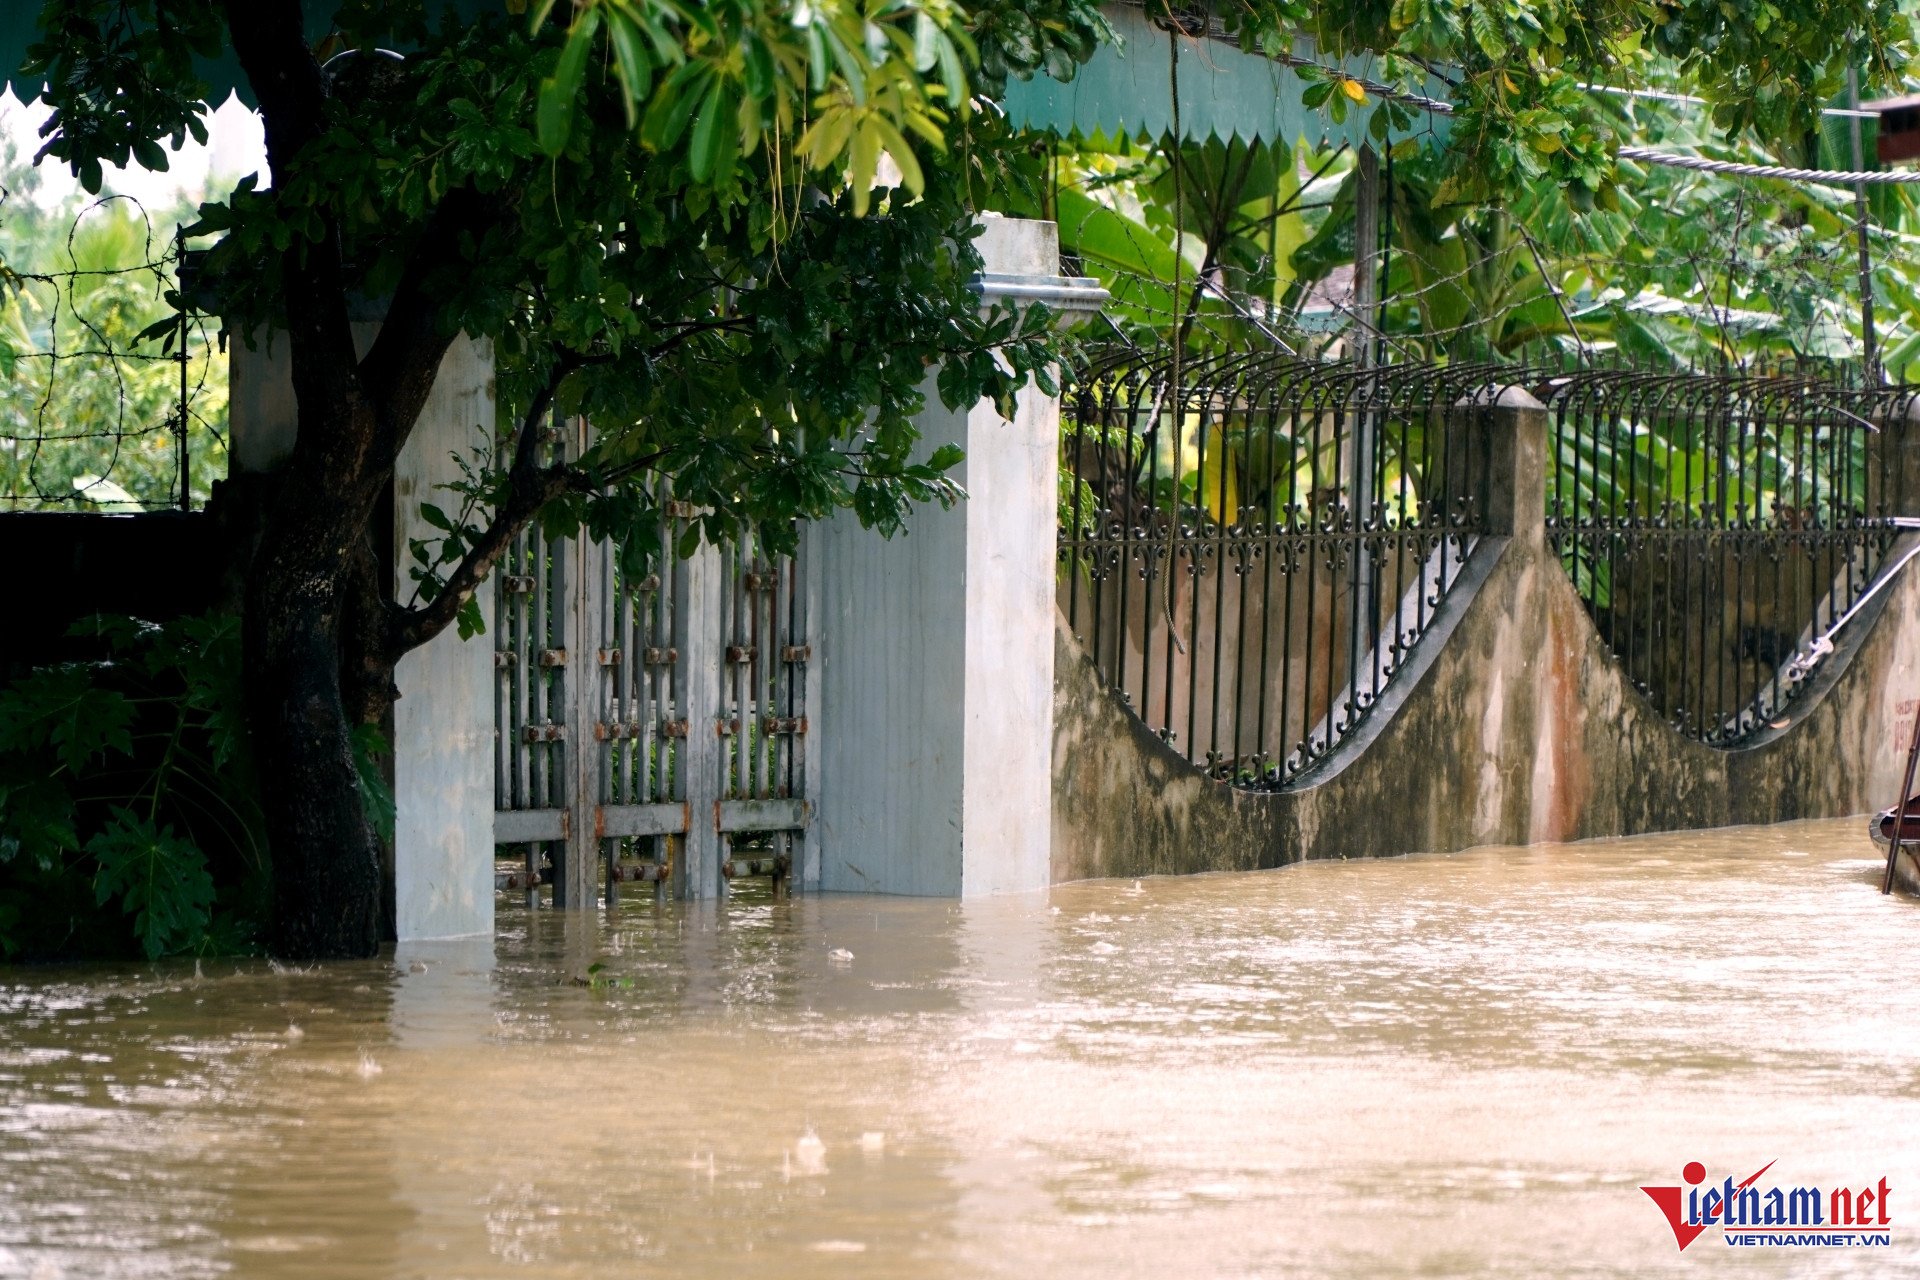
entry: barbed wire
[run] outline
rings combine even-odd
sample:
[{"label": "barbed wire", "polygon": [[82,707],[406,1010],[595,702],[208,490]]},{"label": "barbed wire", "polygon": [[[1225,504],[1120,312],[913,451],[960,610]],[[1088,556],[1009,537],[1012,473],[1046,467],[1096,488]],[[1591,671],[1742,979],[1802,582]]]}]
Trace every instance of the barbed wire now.
[{"label": "barbed wire", "polygon": [[[1169,305],[1167,280],[1102,265],[1123,324],[1132,322],[1137,342],[1154,342],[1147,332],[1184,322],[1189,308],[1202,304],[1201,328],[1243,322],[1250,331],[1242,339],[1305,351],[1367,331],[1397,359],[1428,361],[1462,340],[1461,359],[1522,355],[1507,345],[1509,319],[1523,306],[1552,306],[1566,331],[1522,338],[1529,343],[1561,341],[1583,359],[1626,340],[1670,346],[1664,355],[1642,351],[1642,358],[1669,359],[1676,367],[1739,366],[1774,357],[1845,362],[1865,355],[1862,335],[1855,331],[1860,299],[1852,236],[1845,243],[1817,238],[1781,197],[1748,189],[1755,178],[1675,171],[1679,183],[1654,184],[1637,193],[1643,204],[1659,211],[1678,231],[1661,238],[1622,237],[1577,218],[1545,246],[1521,209],[1504,209],[1511,235],[1502,249],[1466,237],[1466,252],[1437,261],[1421,244],[1394,241],[1392,282],[1382,299],[1383,319],[1375,325],[1334,288],[1294,288],[1291,311],[1246,286],[1286,268],[1265,254],[1255,265],[1215,269],[1179,307]],[[1877,271],[1903,274],[1901,251],[1920,239],[1892,227],[1869,224]],[[1895,314],[1885,342],[1913,334],[1912,322]],[[1464,311],[1429,305],[1455,289]],[[1302,324],[1301,303],[1336,326]],[[1138,228],[1144,248],[1166,248],[1148,227]],[[1799,198],[1824,208],[1823,192],[1802,189]],[[1718,198],[1716,183],[1732,181],[1733,199]],[[1092,190],[1103,178],[1073,184]],[[1531,278],[1545,291],[1522,288]],[[1236,341],[1223,331],[1212,340]]]},{"label": "barbed wire", "polygon": [[1920,183],[1920,171],[1904,170],[1837,171],[1738,162],[1657,150],[1652,148],[1623,145],[1616,151],[1620,159],[1729,176],[1748,177],[1851,186],[1862,184],[1903,184]]},{"label": "barbed wire", "polygon": [[0,510],[95,509],[114,511],[185,507],[204,502],[226,452],[224,355],[206,317],[185,313],[171,326],[165,292],[176,287],[184,248],[178,238],[158,234],[146,206],[130,196],[107,196],[69,215],[7,210],[4,190],[0,195],[0,367]]}]

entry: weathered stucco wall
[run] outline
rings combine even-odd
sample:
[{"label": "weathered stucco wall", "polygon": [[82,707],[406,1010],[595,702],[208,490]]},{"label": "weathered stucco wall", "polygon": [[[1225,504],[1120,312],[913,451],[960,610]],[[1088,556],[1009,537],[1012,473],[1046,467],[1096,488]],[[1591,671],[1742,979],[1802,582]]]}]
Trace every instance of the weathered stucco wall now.
[{"label": "weathered stucco wall", "polygon": [[1063,621],[1056,629],[1052,875],[1054,880],[1270,867],[1310,858],[1379,856],[1846,815],[1892,803],[1920,689],[1920,575],[1911,571],[1871,604],[1811,680],[1785,724],[1738,751],[1718,751],[1680,736],[1627,681],[1543,537],[1537,493],[1544,414],[1526,409],[1510,414],[1515,481],[1510,519],[1479,545],[1413,657],[1364,726],[1296,789],[1268,795],[1237,791],[1207,778],[1158,739],[1109,692]]}]

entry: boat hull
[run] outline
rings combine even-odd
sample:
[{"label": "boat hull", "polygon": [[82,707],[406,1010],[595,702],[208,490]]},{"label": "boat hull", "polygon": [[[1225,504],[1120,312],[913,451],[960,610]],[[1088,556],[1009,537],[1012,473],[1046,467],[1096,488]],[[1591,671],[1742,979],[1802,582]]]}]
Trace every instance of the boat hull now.
[{"label": "boat hull", "polygon": [[[1916,832],[1917,819],[1920,815],[1915,808],[1915,802],[1910,801],[1906,823],[1905,839],[1895,860],[1894,875],[1894,887],[1904,893],[1920,898],[1920,847],[1916,843],[1920,838],[1920,832]],[[1867,832],[1883,858],[1892,833],[1894,811],[1889,809],[1872,817]]]}]

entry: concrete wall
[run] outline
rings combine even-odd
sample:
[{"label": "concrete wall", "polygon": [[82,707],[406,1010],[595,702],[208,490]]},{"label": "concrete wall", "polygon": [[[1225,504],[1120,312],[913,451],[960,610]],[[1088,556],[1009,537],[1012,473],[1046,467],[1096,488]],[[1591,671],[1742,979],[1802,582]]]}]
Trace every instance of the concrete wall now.
[{"label": "concrete wall", "polygon": [[[1012,422],[985,403],[959,413],[944,410],[929,379],[927,408],[919,423],[925,450],[956,441],[967,453],[955,475],[970,496],[951,509],[918,508],[905,535],[884,540],[844,514],[808,534],[818,601],[813,639],[820,666],[820,701],[810,729],[810,749],[822,752],[817,815],[821,889],[967,897],[1042,888],[1047,883],[1054,644],[1052,634],[1058,451],[1058,402],[1030,387],[1021,392]],[[1052,223],[990,218],[979,243],[987,272],[1033,278],[1058,272],[1057,236]]]},{"label": "concrete wall", "polygon": [[1064,623],[1057,627],[1052,876],[1053,880],[1279,866],[1306,858],[1376,856],[1744,824],[1863,812],[1893,802],[1920,687],[1920,574],[1911,573],[1869,605],[1796,702],[1788,722],[1735,751],[1719,751],[1681,737],[1628,682],[1544,538],[1539,501],[1545,414],[1520,407],[1495,417],[1511,426],[1503,492],[1493,495],[1497,535],[1482,539],[1410,661],[1364,726],[1297,789],[1271,794],[1242,793],[1207,779],[1142,725],[1106,688]]},{"label": "concrete wall", "polygon": [[[394,712],[394,783],[396,806],[394,885],[396,933],[401,942],[488,933],[493,930],[493,648],[482,640],[465,642],[451,629],[400,660],[395,677],[401,695]],[[397,464],[394,485],[395,572],[402,601],[411,597],[409,541],[435,532],[418,514],[421,503],[458,504],[437,488],[461,476],[452,456],[488,445],[494,420],[493,354],[488,342],[459,339],[444,358],[436,383]],[[269,335],[253,349],[236,342],[230,363],[230,414],[233,467],[236,472],[273,471],[292,453],[297,421],[285,335]],[[355,339],[363,353],[379,330],[376,321],[355,319]]]},{"label": "concrete wall", "polygon": [[[394,709],[396,935],[402,941],[488,934],[493,931],[494,691],[493,646],[479,637],[464,641],[454,627],[401,658],[395,673],[401,696]],[[458,502],[439,487],[461,478],[453,456],[488,447],[494,422],[493,354],[490,342],[459,339],[444,358],[433,389],[396,466],[394,485],[395,550],[400,583],[408,583],[409,540],[438,536],[419,514],[423,501],[449,509]],[[490,583],[481,589],[483,614],[492,618]]]}]

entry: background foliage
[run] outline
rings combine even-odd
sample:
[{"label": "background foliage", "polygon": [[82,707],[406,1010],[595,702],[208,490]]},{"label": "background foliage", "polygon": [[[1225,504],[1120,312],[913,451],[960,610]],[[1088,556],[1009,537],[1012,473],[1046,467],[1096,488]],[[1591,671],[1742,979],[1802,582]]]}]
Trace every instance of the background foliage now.
[{"label": "background foliage", "polygon": [[268,867],[256,789],[239,710],[238,620],[213,615],[157,626],[116,618],[93,618],[75,627],[75,640],[95,647],[101,657],[35,669],[0,690],[0,953],[8,957],[229,952],[250,948],[264,919]]},{"label": "background foliage", "polygon": [[[176,286],[172,231],[192,216],[189,208],[149,210],[124,195],[44,206],[33,199],[37,174],[9,149],[0,150],[0,349],[0,509],[148,509],[178,505],[181,487],[180,368],[168,343],[140,340],[144,331],[177,315],[167,296]],[[226,470],[227,356],[203,320],[189,324],[185,448],[189,493],[201,504]]]}]

